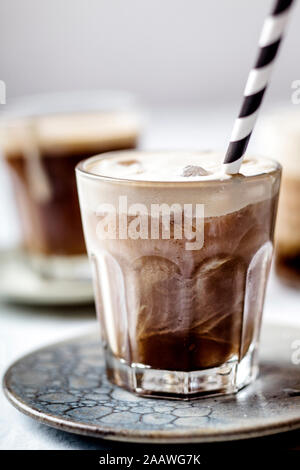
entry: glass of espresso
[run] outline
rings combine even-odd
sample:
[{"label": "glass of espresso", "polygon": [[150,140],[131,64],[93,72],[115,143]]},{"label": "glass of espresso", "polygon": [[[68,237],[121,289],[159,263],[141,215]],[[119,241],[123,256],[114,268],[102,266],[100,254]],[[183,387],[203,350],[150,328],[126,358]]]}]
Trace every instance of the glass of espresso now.
[{"label": "glass of espresso", "polygon": [[273,155],[281,164],[283,169],[282,176],[282,182],[279,201],[278,218],[275,233],[275,264],[276,272],[281,280],[285,283],[296,288],[300,289],[300,112],[296,110],[292,111],[284,108],[283,109],[275,111],[266,118],[262,124],[260,132],[260,147],[263,152],[269,155]]},{"label": "glass of espresso", "polygon": [[82,217],[89,255],[92,262],[97,310],[102,330],[108,378],[115,384],[145,396],[149,395],[178,398],[192,398],[200,395],[233,393],[249,383],[255,378],[258,370],[257,353],[265,291],[272,254],[272,243],[281,171],[279,165],[271,159],[246,158],[238,175],[232,176],[224,175],[221,169],[222,155],[217,153],[187,152],[150,152],[127,151],[110,153],[85,160],[77,166],[77,178]]},{"label": "glass of espresso", "polygon": [[124,149],[136,148],[138,133],[137,116],[133,109],[129,95],[120,93],[103,93],[60,94],[21,100],[11,107],[8,114],[2,117],[0,125],[0,146],[12,181],[22,233],[21,237],[26,257],[37,272],[47,278],[68,279],[78,279],[90,276],[80,214],[74,169],[79,161],[96,153]]}]

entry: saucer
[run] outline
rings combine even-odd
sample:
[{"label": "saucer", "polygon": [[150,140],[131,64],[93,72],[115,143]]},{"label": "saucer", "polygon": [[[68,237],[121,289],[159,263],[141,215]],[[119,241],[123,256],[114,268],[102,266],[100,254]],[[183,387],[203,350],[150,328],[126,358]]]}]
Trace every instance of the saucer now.
[{"label": "saucer", "polygon": [[152,443],[187,443],[223,441],[263,436],[300,428],[300,366],[295,347],[300,341],[300,329],[286,326],[266,324],[263,329],[260,359],[260,375],[256,381],[235,395],[204,398],[188,402],[182,401],[138,397],[109,383],[105,374],[103,353],[98,336],[93,334],[52,345],[32,353],[15,362],[7,371],[4,378],[4,390],[8,399],[18,410],[43,423],[62,430],[83,435],[122,441]]},{"label": "saucer", "polygon": [[17,251],[0,253],[0,275],[1,279],[0,288],[0,298],[9,302],[32,305],[84,305],[93,302],[93,290],[91,281],[87,279],[74,280],[50,279],[40,277],[31,267],[27,265],[21,253]]}]

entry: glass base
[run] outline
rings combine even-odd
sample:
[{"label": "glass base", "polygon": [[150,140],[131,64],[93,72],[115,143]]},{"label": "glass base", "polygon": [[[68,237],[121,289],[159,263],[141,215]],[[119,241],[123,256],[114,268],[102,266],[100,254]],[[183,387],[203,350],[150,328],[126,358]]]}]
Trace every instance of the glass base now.
[{"label": "glass base", "polygon": [[235,393],[242,388],[250,383],[256,378],[258,371],[255,347],[252,351],[248,351],[240,362],[236,357],[218,367],[209,369],[189,372],[161,370],[153,369],[142,364],[128,364],[122,359],[116,358],[110,351],[106,350],[106,361],[107,375],[109,380],[116,385],[136,393],[141,396],[148,396],[163,398],[188,400],[207,396],[229,394]]},{"label": "glass base", "polygon": [[87,255],[70,256],[36,255],[29,254],[27,258],[29,263],[33,270],[39,274],[42,278],[61,280],[91,280],[91,271]]}]

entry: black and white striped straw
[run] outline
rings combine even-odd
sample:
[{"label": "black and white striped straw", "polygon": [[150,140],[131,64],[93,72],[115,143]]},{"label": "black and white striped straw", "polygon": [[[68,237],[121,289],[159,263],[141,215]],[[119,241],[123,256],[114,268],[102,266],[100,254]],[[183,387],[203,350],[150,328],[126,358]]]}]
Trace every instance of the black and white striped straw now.
[{"label": "black and white striped straw", "polygon": [[294,0],[276,0],[271,13],[266,19],[264,23],[259,42],[259,50],[257,59],[254,66],[251,70],[246,84],[242,106],[238,117],[235,122],[227,152],[223,163],[224,171],[229,174],[234,174],[238,173],[252,133],[261,103],[268,84],[272,69],[286,25],[290,12]]}]

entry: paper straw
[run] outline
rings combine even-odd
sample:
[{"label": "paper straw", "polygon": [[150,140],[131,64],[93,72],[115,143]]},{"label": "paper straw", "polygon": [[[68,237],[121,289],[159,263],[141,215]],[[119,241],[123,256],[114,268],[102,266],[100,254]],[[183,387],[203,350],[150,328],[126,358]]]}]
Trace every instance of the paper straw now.
[{"label": "paper straw", "polygon": [[223,164],[224,171],[228,174],[234,174],[238,173],[252,133],[263,97],[267,87],[278,50],[294,0],[275,0],[271,13],[266,19],[264,23],[259,42],[259,47],[258,56],[254,66],[251,70],[249,74],[244,93],[243,103],[238,117],[235,122],[232,133],[231,138]]}]

